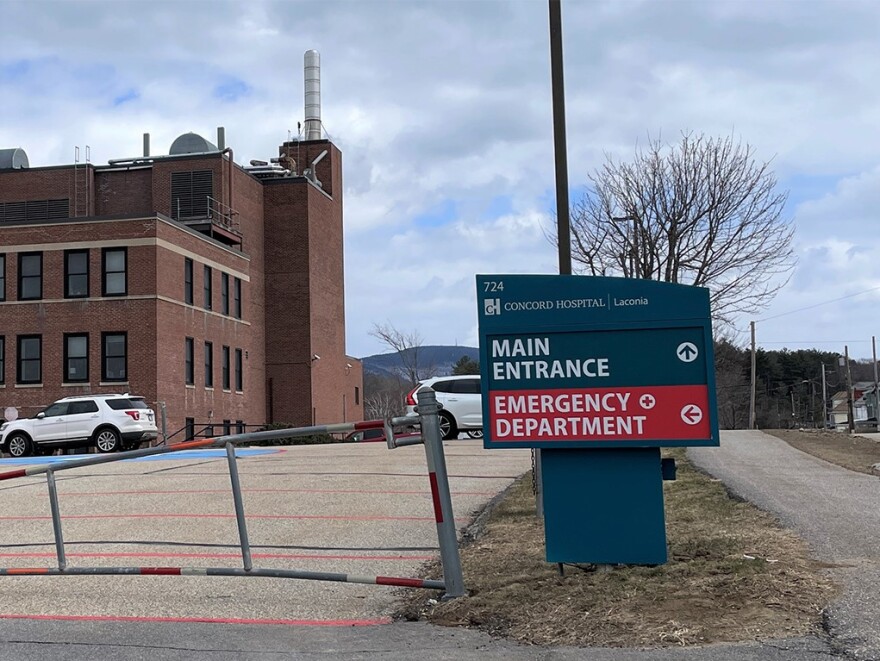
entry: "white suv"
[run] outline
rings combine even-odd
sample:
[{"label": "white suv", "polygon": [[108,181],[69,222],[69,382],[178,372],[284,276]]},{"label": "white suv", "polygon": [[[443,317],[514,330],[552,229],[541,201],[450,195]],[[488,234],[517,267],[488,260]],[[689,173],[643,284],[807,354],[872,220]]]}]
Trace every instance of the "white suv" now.
[{"label": "white suv", "polygon": [[418,393],[428,388],[435,391],[437,400],[442,406],[439,414],[442,439],[455,439],[462,430],[473,438],[481,438],[483,433],[481,382],[478,375],[458,376],[436,377],[420,381],[418,385],[407,394],[406,401],[406,416],[417,416]]},{"label": "white suv", "polygon": [[138,447],[142,442],[155,440],[158,435],[154,411],[148,407],[143,397],[114,394],[100,394],[84,396],[68,397],[57,401],[30,418],[4,422],[0,427],[0,450],[5,451],[15,457],[22,457],[60,448],[95,446],[99,452],[110,452]]}]

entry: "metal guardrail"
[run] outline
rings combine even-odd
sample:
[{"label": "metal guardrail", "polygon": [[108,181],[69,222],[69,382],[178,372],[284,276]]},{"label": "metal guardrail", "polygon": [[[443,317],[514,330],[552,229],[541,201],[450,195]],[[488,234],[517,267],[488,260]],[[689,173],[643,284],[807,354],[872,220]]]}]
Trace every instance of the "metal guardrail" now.
[{"label": "metal guardrail", "polygon": [[[420,397],[421,436],[417,438],[412,435],[399,439],[394,436],[393,421],[377,420],[353,423],[343,423],[237,434],[66,461],[62,463],[37,465],[0,473],[0,481],[46,474],[58,567],[0,568],[0,576],[95,575],[254,576],[258,577],[289,578],[435,589],[445,591],[444,598],[463,596],[464,590],[450,494],[434,393],[430,392],[424,403]],[[444,580],[379,576],[359,576],[341,573],[259,568],[253,566],[246,519],[234,447],[245,443],[263,440],[357,431],[384,427],[389,448],[425,443],[432,497],[443,566]],[[55,473],[62,471],[137,458],[220,446],[225,446],[242,558],[243,568],[181,567],[71,567],[67,565]],[[410,417],[406,424],[413,424]]]}]

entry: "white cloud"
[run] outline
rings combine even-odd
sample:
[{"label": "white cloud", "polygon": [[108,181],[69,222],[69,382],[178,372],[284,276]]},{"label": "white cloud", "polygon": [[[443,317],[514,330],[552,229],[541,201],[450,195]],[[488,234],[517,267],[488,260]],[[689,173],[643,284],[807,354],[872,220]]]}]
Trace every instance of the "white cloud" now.
[{"label": "white cloud", "polygon": [[[475,272],[555,272],[557,256],[540,229],[552,220],[554,180],[546,2],[320,2],[153,2],[0,2],[0,96],[3,100],[0,147],[23,146],[35,166],[71,162],[75,145],[90,145],[93,162],[141,154],[141,133],[151,132],[154,153],[164,153],[178,134],[193,130],[213,140],[216,127],[223,125],[239,162],[272,156],[302,118],[302,53],[313,47],[322,53],[324,126],[344,153],[345,181],[347,316],[349,352],[360,356],[383,350],[367,333],[373,322],[390,320],[401,328],[419,329],[430,343],[476,342],[473,281]],[[880,247],[873,238],[880,192],[880,88],[880,49],[875,34],[880,6],[861,2],[757,3],[619,1],[563,4],[566,100],[570,181],[579,187],[608,154],[624,159],[649,135],[674,140],[682,130],[742,136],[763,160],[771,158],[783,185],[795,189],[800,264],[791,282],[764,317],[844,294],[879,278],[870,256]],[[867,306],[856,315],[829,313],[833,307],[816,312],[811,330],[835,334],[836,327],[864,336],[873,332]],[[805,324],[794,315],[761,325],[777,341],[798,339]],[[218,85],[247,91],[217,98]],[[135,97],[115,107],[113,101],[128,94]]]}]

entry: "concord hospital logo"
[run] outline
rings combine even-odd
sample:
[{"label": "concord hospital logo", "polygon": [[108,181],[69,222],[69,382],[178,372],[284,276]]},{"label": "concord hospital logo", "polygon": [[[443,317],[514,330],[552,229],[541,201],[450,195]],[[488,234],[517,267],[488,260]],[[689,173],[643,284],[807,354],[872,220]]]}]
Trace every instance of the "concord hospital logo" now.
[{"label": "concord hospital logo", "polygon": [[609,295],[604,298],[600,297],[571,299],[545,300],[513,301],[506,302],[502,305],[500,298],[484,298],[484,316],[498,316],[502,314],[502,310],[518,312],[523,311],[567,310],[576,309],[604,309],[624,307],[642,307],[650,305],[648,297],[618,298]]}]

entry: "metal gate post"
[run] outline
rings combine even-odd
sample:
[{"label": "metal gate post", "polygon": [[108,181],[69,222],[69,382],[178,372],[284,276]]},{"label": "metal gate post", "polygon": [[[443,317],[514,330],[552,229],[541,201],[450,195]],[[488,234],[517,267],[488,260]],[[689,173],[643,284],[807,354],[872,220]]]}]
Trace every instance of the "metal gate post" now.
[{"label": "metal gate post", "polygon": [[47,483],[50,502],[50,507],[52,519],[59,570],[64,571],[66,567],[66,559],[62,532],[60,512],[54,470],[47,470]]},{"label": "metal gate post", "polygon": [[465,591],[445,460],[440,429],[438,412],[440,408],[433,390],[428,389],[418,394],[418,409],[421,420],[421,430],[424,441],[440,549],[444,581],[446,590],[444,598],[453,598],[465,595]]},{"label": "metal gate post", "polygon": [[161,422],[162,444],[166,443],[168,438],[167,433],[167,415],[166,404],[163,400],[161,403],[160,401]]},{"label": "metal gate post", "polygon": [[233,497],[242,555],[243,565],[245,571],[251,571],[253,567],[252,560],[244,511],[243,500],[241,492],[240,481],[236,463],[235,446],[230,442],[226,442],[226,450],[228,463]]}]

